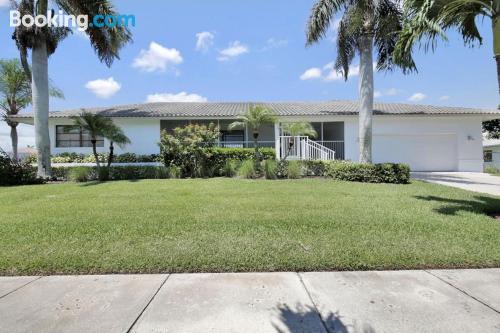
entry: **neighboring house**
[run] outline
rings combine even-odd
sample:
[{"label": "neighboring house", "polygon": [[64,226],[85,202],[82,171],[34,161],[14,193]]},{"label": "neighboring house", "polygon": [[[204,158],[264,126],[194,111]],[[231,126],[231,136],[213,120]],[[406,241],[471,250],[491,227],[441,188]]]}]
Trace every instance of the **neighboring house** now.
[{"label": "neighboring house", "polygon": [[[124,131],[132,143],[126,146],[123,151],[117,148],[117,153],[130,152],[141,154],[159,154],[160,132],[190,123],[207,124],[212,122],[220,125],[221,135],[219,145],[227,147],[252,147],[252,133],[246,130],[232,131],[227,130],[228,125],[247,110],[251,104],[263,105],[273,110],[279,116],[279,124],[265,126],[262,130],[259,139],[261,146],[276,147],[278,155],[282,153],[280,147],[281,137],[280,123],[299,121],[307,121],[312,123],[318,133],[317,144],[335,150],[335,159],[358,160],[358,103],[351,101],[330,101],[326,102],[216,103],[154,103],[71,110],[50,113],[49,121],[52,153],[73,152],[91,154],[90,139],[87,134],[77,130],[68,133],[64,126],[71,124],[70,116],[75,116],[84,111],[96,112],[111,117]],[[373,162],[399,162],[408,163],[414,171],[464,171],[483,172],[482,134],[481,122],[499,117],[500,111],[451,107],[376,103],[374,109],[373,134]],[[33,124],[32,114],[20,114],[11,118],[22,123]],[[98,140],[99,151],[106,152],[108,143],[104,140]]]},{"label": "neighboring house", "polygon": [[483,143],[484,163],[485,167],[490,166],[494,167],[498,170],[500,170],[500,140],[484,140]]}]

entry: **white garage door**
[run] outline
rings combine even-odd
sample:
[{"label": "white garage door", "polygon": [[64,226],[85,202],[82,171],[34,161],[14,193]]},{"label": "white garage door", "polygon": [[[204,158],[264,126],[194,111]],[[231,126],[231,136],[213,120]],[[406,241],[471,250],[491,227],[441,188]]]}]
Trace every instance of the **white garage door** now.
[{"label": "white garage door", "polygon": [[456,171],[458,166],[457,150],[456,143],[456,135],[452,134],[424,134],[422,135],[375,135],[373,139],[373,158],[375,163],[389,162],[406,163],[410,165],[412,171]]}]

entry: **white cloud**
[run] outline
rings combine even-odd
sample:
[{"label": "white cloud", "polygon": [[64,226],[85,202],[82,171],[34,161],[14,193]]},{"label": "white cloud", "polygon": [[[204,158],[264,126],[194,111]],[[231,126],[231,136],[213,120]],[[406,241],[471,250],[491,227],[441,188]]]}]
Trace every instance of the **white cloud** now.
[{"label": "white cloud", "polygon": [[414,102],[418,102],[423,100],[427,98],[427,95],[419,92],[412,95],[412,96],[408,98],[409,101]]},{"label": "white cloud", "polygon": [[387,90],[386,89],[385,95],[392,96],[394,96],[398,94],[399,92],[399,90],[395,88],[391,88]]},{"label": "white cloud", "polygon": [[322,74],[322,72],[320,68],[315,67],[307,70],[300,76],[300,79],[303,80],[317,79],[321,78]]},{"label": "white cloud", "polygon": [[168,93],[160,93],[152,94],[148,95],[146,101],[147,103],[166,102],[207,102],[207,98],[196,94],[190,94],[186,92],[181,92],[176,94]]},{"label": "white cloud", "polygon": [[266,41],[266,45],[262,48],[262,51],[267,51],[273,49],[282,48],[287,46],[288,44],[288,40],[284,39],[280,39],[270,38]]},{"label": "white cloud", "polygon": [[234,58],[249,52],[249,50],[248,46],[243,44],[242,45],[240,41],[235,41],[231,43],[230,43],[228,47],[220,51],[219,50],[219,55],[216,60],[222,61],[226,61],[232,58]]},{"label": "white cloud", "polygon": [[111,77],[107,79],[99,79],[87,82],[85,86],[88,89],[98,97],[106,99],[112,96],[116,93],[121,89],[121,85],[116,81]]},{"label": "white cloud", "polygon": [[141,49],[139,56],[135,58],[133,63],[133,67],[143,70],[147,72],[151,72],[158,71],[163,72],[168,69],[183,62],[183,59],[180,52],[174,48],[169,49],[153,41],[150,44],[148,50]]},{"label": "white cloud", "polygon": [[[325,81],[333,81],[344,80],[344,79],[343,75],[335,70],[333,62],[328,64],[323,67],[324,70],[329,70],[329,72],[324,78]],[[358,76],[359,74],[359,66],[350,66],[349,70],[348,77]]]},{"label": "white cloud", "polygon": [[442,96],[438,99],[441,101],[446,101],[450,99],[450,96],[446,95]]},{"label": "white cloud", "polygon": [[10,1],[8,0],[0,0],[0,7],[9,7],[10,5]]},{"label": "white cloud", "polygon": [[383,91],[376,91],[374,92],[374,96],[375,98],[379,98],[385,96],[394,96],[398,94],[399,94],[400,91],[398,89],[394,88],[390,88]]},{"label": "white cloud", "polygon": [[197,41],[196,42],[196,50],[205,52],[208,51],[211,46],[213,46],[214,42],[215,35],[212,33],[207,31],[203,31],[196,34]]}]

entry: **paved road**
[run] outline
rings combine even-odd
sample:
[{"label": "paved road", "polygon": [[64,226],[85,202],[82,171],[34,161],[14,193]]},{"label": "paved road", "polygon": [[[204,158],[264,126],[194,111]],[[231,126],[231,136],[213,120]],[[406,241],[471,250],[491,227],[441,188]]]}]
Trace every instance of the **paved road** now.
[{"label": "paved road", "polygon": [[500,196],[500,176],[494,176],[484,173],[458,172],[412,172],[412,177],[418,179],[433,183],[455,187],[471,191]]},{"label": "paved road", "polygon": [[370,272],[278,273],[135,275],[21,277],[0,277],[0,332],[18,332],[202,332],[278,332],[289,333],[322,332],[500,332],[500,269],[478,270],[386,271]]}]

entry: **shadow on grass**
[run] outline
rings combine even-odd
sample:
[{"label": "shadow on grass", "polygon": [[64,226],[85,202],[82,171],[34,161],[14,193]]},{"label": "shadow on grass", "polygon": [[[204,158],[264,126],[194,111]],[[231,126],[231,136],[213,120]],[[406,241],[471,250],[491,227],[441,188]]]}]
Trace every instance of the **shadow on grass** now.
[{"label": "shadow on grass", "polygon": [[459,212],[469,212],[488,215],[494,214],[500,212],[500,199],[484,196],[474,196],[474,200],[469,200],[453,199],[434,196],[414,196],[418,199],[432,202],[432,201],[443,204],[440,207],[433,209],[437,212],[446,215],[455,215]]},{"label": "shadow on grass", "polygon": [[319,312],[314,307],[308,306],[303,306],[299,304],[294,309],[287,305],[281,305],[277,307],[279,324],[272,324],[278,333],[301,333],[305,332],[344,333],[352,332],[359,333],[375,333],[375,331],[369,324],[363,324],[362,327],[357,327],[360,325],[351,325],[345,324],[342,320],[342,318],[338,312],[334,313],[330,312],[325,318],[321,316]]}]

